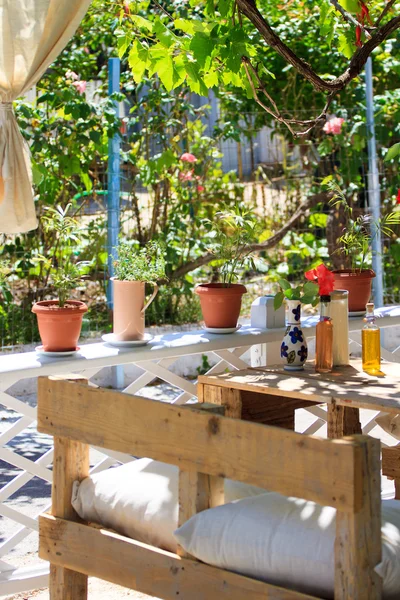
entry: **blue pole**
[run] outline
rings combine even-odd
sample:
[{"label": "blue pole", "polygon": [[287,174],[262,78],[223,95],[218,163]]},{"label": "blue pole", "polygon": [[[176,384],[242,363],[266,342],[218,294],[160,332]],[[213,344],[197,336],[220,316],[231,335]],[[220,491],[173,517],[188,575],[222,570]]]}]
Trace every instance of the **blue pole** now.
[{"label": "blue pole", "polygon": [[[380,219],[381,214],[379,173],[376,146],[374,114],[373,82],[372,71],[372,60],[370,56],[366,62],[365,73],[366,95],[366,107],[368,142],[368,159],[369,163],[368,176],[368,201],[373,221],[376,222]],[[383,281],[382,244],[380,230],[372,224],[372,231],[373,235],[372,246],[372,266],[376,276],[373,282],[373,297],[375,306],[382,307],[384,302]]]},{"label": "blue pole", "polygon": [[[114,274],[114,268],[113,263],[116,253],[115,249],[118,243],[120,214],[120,208],[119,204],[120,194],[120,138],[117,133],[113,138],[109,140],[108,153],[108,172],[107,185],[108,189],[107,200],[107,216],[108,220],[107,231],[108,271],[111,278]],[[108,86],[108,91],[109,95],[120,91],[120,58],[110,58],[108,62],[109,71]],[[107,291],[107,302],[109,309],[113,308],[112,282],[108,280]],[[116,116],[119,117],[119,104],[116,100],[114,103]]]},{"label": "blue pole", "polygon": [[[113,138],[109,140],[108,151],[108,172],[107,185],[108,189],[107,200],[107,216],[108,220],[107,231],[108,270],[110,279],[114,274],[114,269],[113,262],[116,256],[116,248],[118,244],[119,229],[120,223],[120,208],[119,204],[120,198],[120,138],[117,133]],[[120,90],[120,58],[110,58],[108,64],[109,69],[108,90],[109,95]],[[120,389],[124,387],[124,369],[121,364],[111,368],[112,388]],[[109,309],[113,310],[113,288],[112,283],[109,279],[107,287],[107,303]],[[114,100],[115,114],[119,118],[119,103]]]}]

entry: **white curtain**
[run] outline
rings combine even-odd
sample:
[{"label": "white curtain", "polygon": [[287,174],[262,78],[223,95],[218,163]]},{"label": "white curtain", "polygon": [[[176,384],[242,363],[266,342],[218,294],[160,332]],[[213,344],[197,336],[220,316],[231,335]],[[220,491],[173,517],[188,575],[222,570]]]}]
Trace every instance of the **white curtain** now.
[{"label": "white curtain", "polygon": [[30,158],[29,149],[19,130],[12,107],[13,100],[22,95],[36,83],[70,40],[89,7],[91,0],[0,0],[0,176],[0,233],[19,233],[31,230],[37,227],[32,188]]}]

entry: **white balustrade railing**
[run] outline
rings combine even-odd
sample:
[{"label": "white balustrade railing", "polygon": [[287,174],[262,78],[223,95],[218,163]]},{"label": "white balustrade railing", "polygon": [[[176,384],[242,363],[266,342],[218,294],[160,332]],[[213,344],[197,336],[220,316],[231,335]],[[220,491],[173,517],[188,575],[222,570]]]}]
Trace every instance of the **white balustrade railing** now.
[{"label": "white balustrade railing", "polygon": [[[156,337],[148,346],[128,349],[119,349],[100,343],[82,345],[80,353],[72,357],[50,358],[38,355],[34,352],[0,355],[0,402],[8,412],[3,421],[7,423],[6,429],[0,428],[0,460],[8,466],[6,475],[3,479],[9,478],[0,489],[0,514],[2,518],[2,529],[6,534],[0,532],[0,595],[10,594],[46,586],[48,581],[48,566],[38,560],[31,566],[21,566],[24,561],[23,550],[17,550],[26,544],[26,538],[38,531],[37,516],[27,509],[26,492],[23,500],[10,498],[36,477],[50,484],[52,479],[51,465],[53,457],[50,439],[37,433],[34,427],[36,419],[36,406],[13,396],[9,387],[27,378],[74,372],[85,374],[89,379],[105,367],[117,367],[123,365],[134,365],[140,369],[136,378],[123,389],[124,394],[138,394],[156,378],[178,389],[178,394],[172,402],[183,404],[196,397],[196,386],[193,382],[171,370],[177,360],[187,356],[208,354],[216,360],[209,373],[223,372],[227,369],[248,368],[249,360],[242,357],[251,349],[251,361],[254,367],[277,361],[277,353],[284,329],[265,330],[255,329],[250,326],[244,326],[232,335],[215,335],[200,331],[175,332]],[[95,449],[91,456],[93,472],[99,471],[119,462],[125,462],[127,457],[115,452]],[[20,439],[22,435],[31,436],[37,434],[34,442],[36,458],[30,458],[31,452],[26,450],[25,456],[8,445]],[[315,433],[326,421],[326,411],[314,405],[307,410],[314,419],[305,431],[310,434]],[[400,326],[400,309],[383,309],[379,323],[382,328]],[[352,319],[349,324],[350,338],[354,344],[359,343],[360,330],[363,324],[362,319]],[[307,338],[315,336],[315,318],[305,319],[304,327]],[[393,354],[383,350],[384,357],[390,360],[400,360],[400,349],[396,348]],[[374,416],[364,426],[364,432],[368,433],[375,425]],[[12,531],[3,527],[4,519],[12,521],[15,527]],[[40,506],[38,514],[49,507],[49,502]],[[50,499],[50,485],[43,495]]]}]

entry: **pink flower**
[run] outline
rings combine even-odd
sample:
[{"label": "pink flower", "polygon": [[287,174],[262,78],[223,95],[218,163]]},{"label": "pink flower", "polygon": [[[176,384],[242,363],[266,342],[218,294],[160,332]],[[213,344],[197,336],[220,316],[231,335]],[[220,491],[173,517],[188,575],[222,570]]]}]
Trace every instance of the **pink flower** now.
[{"label": "pink flower", "polygon": [[189,153],[184,153],[180,158],[183,162],[194,163],[198,160],[197,159],[193,154]]},{"label": "pink flower", "polygon": [[330,134],[337,135],[341,133],[342,126],[345,120],[342,118],[334,117],[327,121],[323,127],[323,131],[328,134]]},{"label": "pink flower", "polygon": [[197,186],[197,191],[201,193],[202,191],[203,193],[205,189],[204,186],[200,185]]},{"label": "pink flower", "polygon": [[81,94],[83,94],[85,91],[87,82],[83,80],[84,81],[76,81],[71,84],[77,89],[77,91]]},{"label": "pink flower", "polygon": [[182,181],[189,181],[193,180],[193,171],[191,170],[187,172],[181,172],[179,175],[179,179]]},{"label": "pink flower", "polygon": [[79,75],[78,75],[74,72],[72,70],[68,70],[66,73],[66,78],[69,79],[75,80],[75,81],[79,79]]},{"label": "pink flower", "polygon": [[83,49],[86,54],[90,54],[90,49],[88,47],[84,47],[84,49]]}]

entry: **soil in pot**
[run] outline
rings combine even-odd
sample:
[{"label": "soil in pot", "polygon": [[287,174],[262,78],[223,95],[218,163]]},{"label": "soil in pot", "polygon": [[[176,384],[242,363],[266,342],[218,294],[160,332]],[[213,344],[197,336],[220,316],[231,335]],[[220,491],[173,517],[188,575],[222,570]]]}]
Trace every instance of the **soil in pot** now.
[{"label": "soil in pot", "polygon": [[87,307],[83,302],[71,300],[67,301],[64,307],[60,307],[57,301],[42,301],[34,304],[31,311],[37,315],[39,332],[43,346],[44,351],[59,352],[76,350],[81,331],[83,315],[88,311]]},{"label": "soil in pot", "polygon": [[365,308],[370,299],[372,290],[372,280],[375,276],[374,271],[370,269],[359,271],[348,269],[343,270],[337,270],[333,271],[335,277],[334,286],[334,290],[346,290],[349,292],[348,299],[348,304],[349,312],[356,312],[365,311]]},{"label": "soil in pot", "polygon": [[195,293],[199,295],[204,322],[206,327],[211,328],[236,328],[241,308],[242,297],[247,291],[246,286],[239,284],[232,284],[228,287],[220,283],[211,283],[209,284],[202,284],[196,287]]}]

